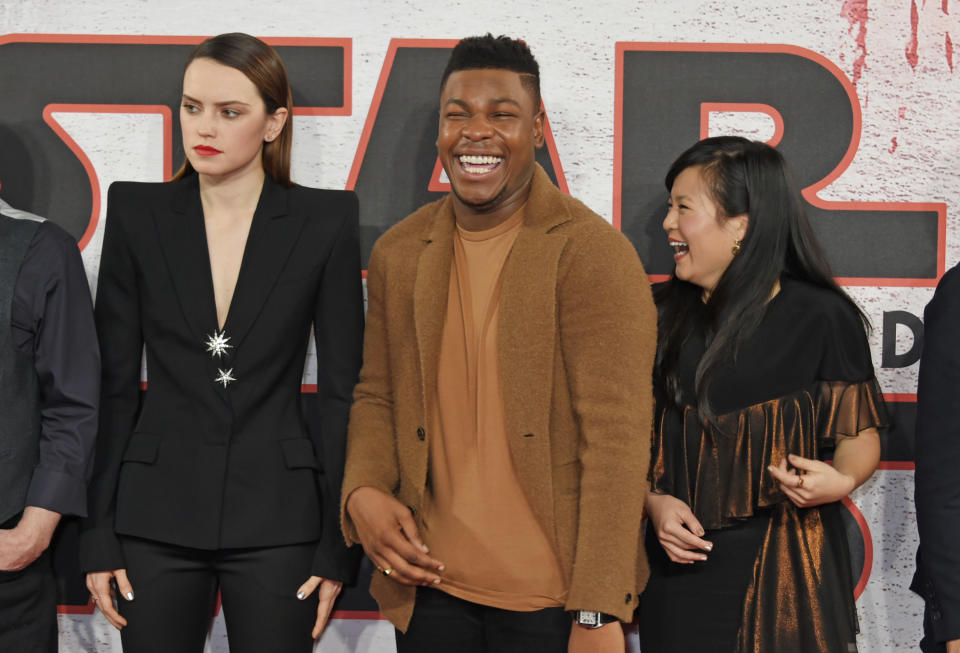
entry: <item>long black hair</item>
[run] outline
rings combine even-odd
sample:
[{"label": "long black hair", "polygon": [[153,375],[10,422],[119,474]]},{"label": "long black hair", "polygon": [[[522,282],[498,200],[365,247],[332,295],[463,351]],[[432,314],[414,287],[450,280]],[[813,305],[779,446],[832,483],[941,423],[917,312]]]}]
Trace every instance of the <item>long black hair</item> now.
[{"label": "long black hair", "polygon": [[668,171],[664,182],[669,193],[678,174],[690,167],[699,167],[702,179],[718,209],[718,221],[744,214],[748,215],[747,229],[739,251],[705,301],[702,288],[673,276],[658,288],[656,298],[659,311],[656,375],[664,381],[667,396],[678,405],[682,405],[678,364],[681,350],[696,330],[703,331],[707,348],[696,369],[695,386],[698,413],[703,422],[715,422],[715,417],[708,396],[712,375],[720,364],[734,361],[740,346],[752,335],[760,323],[776,283],[784,275],[836,292],[855,309],[867,329],[868,323],[864,314],[834,281],[828,262],[806,216],[800,192],[780,152],[764,143],[733,136],[719,136],[700,141],[681,154]]}]

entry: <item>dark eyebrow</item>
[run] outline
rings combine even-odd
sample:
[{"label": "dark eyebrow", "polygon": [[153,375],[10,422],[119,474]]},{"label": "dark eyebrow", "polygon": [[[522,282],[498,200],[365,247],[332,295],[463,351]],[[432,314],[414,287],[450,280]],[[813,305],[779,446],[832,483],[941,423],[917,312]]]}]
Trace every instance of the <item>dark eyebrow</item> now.
[{"label": "dark eyebrow", "polygon": [[[230,101],[218,102],[213,106],[241,105],[244,106],[250,106],[248,103],[237,100]],[[200,104],[203,103],[185,93],[182,95],[183,99]]]},{"label": "dark eyebrow", "polygon": [[[520,108],[520,104],[516,101],[510,98],[496,98],[490,101],[490,105],[494,105],[508,103]],[[456,98],[451,98],[445,102],[445,107],[451,104],[454,104],[465,109],[470,109],[466,101]]]}]

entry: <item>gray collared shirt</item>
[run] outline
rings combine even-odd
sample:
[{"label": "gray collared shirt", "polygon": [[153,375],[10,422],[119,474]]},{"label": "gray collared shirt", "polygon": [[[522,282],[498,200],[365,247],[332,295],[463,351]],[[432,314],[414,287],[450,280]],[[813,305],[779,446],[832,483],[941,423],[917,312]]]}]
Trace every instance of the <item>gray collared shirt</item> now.
[{"label": "gray collared shirt", "polygon": [[[60,227],[45,220],[38,228],[30,244],[16,280],[11,311],[12,343],[22,351],[32,353],[40,394],[41,417],[40,458],[32,477],[25,505],[40,507],[63,514],[86,515],[86,487],[92,468],[93,449],[97,430],[100,378],[100,359],[88,283],[76,241]],[[0,213],[19,219],[39,219],[34,216],[17,210],[0,200]]]}]

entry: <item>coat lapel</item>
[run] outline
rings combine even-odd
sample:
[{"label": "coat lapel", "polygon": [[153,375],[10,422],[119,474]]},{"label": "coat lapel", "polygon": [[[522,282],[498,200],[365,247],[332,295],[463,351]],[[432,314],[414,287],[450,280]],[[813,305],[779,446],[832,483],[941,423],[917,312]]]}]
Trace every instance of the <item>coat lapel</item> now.
[{"label": "coat lapel", "polygon": [[450,272],[453,256],[453,239],[455,231],[455,221],[450,198],[440,204],[434,220],[423,236],[424,248],[418,260],[417,271],[414,288],[414,317],[419,353],[424,411],[430,404],[431,398],[435,396],[437,379],[437,368],[443,327],[446,314]]},{"label": "coat lapel", "polygon": [[[558,322],[556,298],[559,261],[567,240],[566,235],[550,231],[572,218],[562,202],[557,201],[559,192],[542,169],[538,165],[525,211],[525,221],[503,269],[498,327],[500,373],[507,423],[509,445],[521,486],[540,524],[551,524],[553,517],[553,489],[543,484],[551,478],[550,463],[549,423]],[[449,197],[438,206],[436,215],[423,236],[424,248],[419,256],[414,291],[414,317],[419,354],[424,410],[436,391],[438,358],[446,310],[455,228],[455,218]],[[538,436],[532,439],[522,437],[530,432]]]},{"label": "coat lapel", "polygon": [[292,215],[288,213],[286,190],[267,176],[249,233],[236,286],[224,328],[236,348],[240,347],[263,307],[290,255],[302,230],[305,218],[302,214]]},{"label": "coat lapel", "polygon": [[[224,359],[208,358],[208,367],[211,383],[217,377],[220,367],[229,368],[231,355],[235,354],[255,321],[275,284],[302,229],[305,217],[288,215],[286,190],[267,177],[256,209],[245,249],[237,282],[224,330],[230,339],[231,350]],[[155,220],[159,241],[181,310],[198,348],[205,347],[209,337],[217,332],[218,325],[212,277],[197,176],[192,174],[176,183],[171,204],[168,208],[155,210]],[[226,400],[227,395],[223,387],[217,384],[218,393]]]},{"label": "coat lapel", "polygon": [[158,238],[182,313],[199,346],[216,329],[217,323],[213,286],[202,213],[197,175],[191,175],[177,182],[170,206],[156,209],[154,214]]},{"label": "coat lapel", "polygon": [[[550,471],[550,411],[553,386],[554,358],[557,345],[559,318],[557,314],[557,280],[560,258],[567,241],[567,235],[550,231],[572,218],[562,203],[556,201],[558,191],[538,165],[525,211],[525,221],[503,269],[499,319],[499,365],[508,433],[508,440],[520,483],[535,514],[542,524],[552,523],[552,489],[543,484],[553,477]],[[524,438],[528,434],[535,434],[533,439]]]}]

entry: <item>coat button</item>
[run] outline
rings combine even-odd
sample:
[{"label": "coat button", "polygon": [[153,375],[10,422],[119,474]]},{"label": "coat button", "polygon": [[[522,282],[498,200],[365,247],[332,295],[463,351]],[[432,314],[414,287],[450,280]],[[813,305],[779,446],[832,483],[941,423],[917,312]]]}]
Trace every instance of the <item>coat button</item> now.
[{"label": "coat button", "polygon": [[417,436],[420,441],[424,441],[425,439],[425,431],[422,427],[418,427],[417,432]]},{"label": "coat button", "polygon": [[630,603],[632,599],[632,595],[631,593],[627,593],[625,599],[625,603],[628,604]]}]

